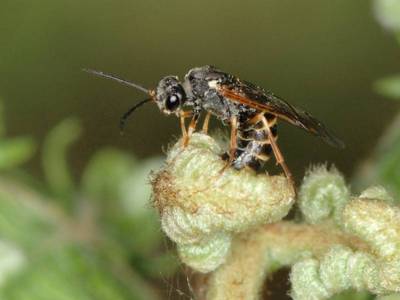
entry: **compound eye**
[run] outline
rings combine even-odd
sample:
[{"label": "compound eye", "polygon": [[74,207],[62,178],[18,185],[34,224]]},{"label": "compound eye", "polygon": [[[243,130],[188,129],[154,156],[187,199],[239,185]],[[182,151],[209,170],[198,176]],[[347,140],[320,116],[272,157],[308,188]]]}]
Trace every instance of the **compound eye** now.
[{"label": "compound eye", "polygon": [[172,94],[167,98],[166,103],[166,107],[169,111],[173,111],[177,108],[179,107],[182,96],[179,94]]}]

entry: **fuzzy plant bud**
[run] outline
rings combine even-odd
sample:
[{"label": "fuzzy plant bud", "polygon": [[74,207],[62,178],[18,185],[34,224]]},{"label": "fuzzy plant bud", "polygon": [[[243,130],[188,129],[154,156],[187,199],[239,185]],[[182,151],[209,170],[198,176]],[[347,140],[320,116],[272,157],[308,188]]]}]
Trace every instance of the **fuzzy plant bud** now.
[{"label": "fuzzy plant bud", "polygon": [[313,258],[306,259],[295,264],[292,268],[291,276],[292,288],[292,297],[296,300],[320,300],[327,299],[336,294],[349,289],[362,290],[374,290],[374,292],[380,292],[375,289],[378,285],[377,268],[375,260],[373,256],[369,254],[360,252],[354,252],[348,247],[338,245],[332,247],[329,251],[318,260]]},{"label": "fuzzy plant bud", "polygon": [[389,203],[394,203],[394,199],[393,198],[387,191],[384,187],[380,186],[372,186],[363,191],[360,195],[359,198],[366,198],[373,199],[377,199],[385,201]]},{"label": "fuzzy plant bud", "polygon": [[385,201],[365,198],[353,199],[348,205],[343,212],[343,225],[346,231],[355,235],[366,241],[371,248],[373,253],[379,258],[379,271],[378,275],[380,280],[381,287],[390,292],[400,292],[400,208]]},{"label": "fuzzy plant bud", "polygon": [[373,187],[364,191],[360,197],[350,200],[341,211],[340,224],[344,234],[352,236],[361,242],[354,242],[351,248],[342,244],[333,245],[330,250],[317,257],[308,258],[293,264],[291,276],[293,298],[297,300],[308,299],[322,300],[349,289],[361,291],[368,291],[377,295],[383,295],[395,292],[400,292],[400,208],[392,204],[392,199],[382,187]]},{"label": "fuzzy plant bud", "polygon": [[333,217],[335,221],[339,221],[338,219],[343,208],[349,200],[350,194],[349,190],[342,175],[334,168],[328,170],[326,166],[318,166],[310,169],[307,173],[304,179],[299,192],[299,207],[304,218],[307,223],[314,224],[324,221]]},{"label": "fuzzy plant bud", "polygon": [[226,161],[221,159],[222,148],[210,136],[202,134],[194,134],[186,148],[182,148],[182,142],[178,141],[169,151],[165,166],[153,176],[152,182],[153,186],[154,204],[158,210],[161,218],[162,229],[177,245],[178,252],[182,261],[197,271],[205,273],[212,271],[225,262],[226,258],[230,251],[231,242],[233,236],[264,224],[280,221],[288,213],[294,202],[294,196],[290,185],[284,176],[269,176],[265,174],[257,174],[250,170],[245,169],[238,171],[230,167],[226,168]]}]

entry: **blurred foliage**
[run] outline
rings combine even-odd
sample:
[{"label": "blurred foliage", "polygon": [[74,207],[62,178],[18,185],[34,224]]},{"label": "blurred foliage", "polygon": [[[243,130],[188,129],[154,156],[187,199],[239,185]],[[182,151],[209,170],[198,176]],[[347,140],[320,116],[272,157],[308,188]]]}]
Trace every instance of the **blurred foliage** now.
[{"label": "blurred foliage", "polygon": [[[354,182],[360,189],[372,184],[380,184],[390,189],[396,199],[400,199],[400,111],[390,126],[386,130],[380,139],[376,148],[370,157],[361,166],[358,170],[355,177]],[[379,22],[394,35],[399,38],[400,36],[400,2],[388,0],[375,0],[375,12]],[[376,91],[388,97],[395,99],[400,99],[400,75],[391,75],[393,76],[378,80],[375,84]],[[400,38],[398,41],[400,47]]]},{"label": "blurred foliage", "polygon": [[388,188],[392,193],[395,199],[400,199],[400,133],[399,129],[400,123],[400,113],[390,127],[386,131],[380,140],[376,148],[368,159],[364,162],[361,165],[356,172],[354,179],[354,183],[359,190],[373,184],[380,184]]},{"label": "blurred foliage", "polygon": [[374,298],[374,296],[373,296],[367,292],[360,292],[348,291],[334,296],[329,300],[373,300]]},{"label": "blurred foliage", "polygon": [[383,26],[387,29],[395,32],[399,37],[400,31],[400,2],[396,0],[374,0],[375,9],[375,13],[378,20],[381,24]]},{"label": "blurred foliage", "polygon": [[[212,13],[204,11],[211,21],[203,24],[204,15],[188,14],[194,31],[208,41],[198,45],[200,51],[192,51],[192,45],[200,39],[197,34],[181,35],[165,25],[181,27],[184,14],[174,19],[170,14],[177,9],[171,4],[151,4],[151,21],[148,14],[141,14],[140,9],[147,11],[146,5],[120,11],[107,15],[108,22],[103,22],[102,12],[110,11],[108,1],[88,3],[59,3],[47,1],[34,11],[29,3],[14,16],[5,9],[1,15],[5,25],[1,28],[12,48],[3,48],[1,64],[11,87],[22,80],[24,89],[18,84],[8,101],[14,109],[42,115],[44,104],[53,111],[60,103],[52,101],[57,94],[64,102],[61,110],[74,111],[81,106],[93,116],[92,106],[81,100],[68,101],[72,96],[68,91],[81,82],[76,70],[86,66],[95,49],[100,49],[94,64],[114,56],[118,65],[141,69],[144,83],[153,82],[158,75],[176,65],[172,72],[181,73],[193,64],[215,63],[250,74],[251,66],[257,66],[252,75],[262,72],[259,81],[268,81],[282,90],[290,90],[289,78],[276,76],[276,70],[285,66],[281,74],[294,74],[309,81],[299,95],[305,99],[310,97],[309,89],[314,89],[314,95],[330,101],[329,97],[342,99],[338,106],[351,115],[359,110],[359,99],[339,93],[337,82],[344,84],[343,93],[356,86],[363,90],[361,83],[367,81],[366,77],[354,78],[350,69],[364,76],[376,76],[368,69],[346,68],[342,66],[316,89],[314,80],[320,73],[333,72],[338,64],[337,54],[346,66],[355,59],[355,53],[345,53],[349,42],[361,43],[352,47],[358,52],[359,66],[368,64],[369,52],[361,53],[360,49],[372,48],[366,35],[359,39],[351,30],[339,28],[336,40],[328,41],[324,37],[334,32],[328,29],[338,25],[325,17],[331,14],[331,6],[322,6],[311,19],[307,8],[305,17],[311,20],[308,30],[298,25],[298,9],[285,9],[297,4],[287,1],[281,13],[271,13],[270,4],[265,2],[265,10],[251,5],[246,8],[245,14],[257,16],[245,28],[237,18],[237,13],[231,12],[222,19],[217,11],[225,11],[231,2],[214,3]],[[163,249],[163,239],[157,217],[151,207],[148,173],[160,165],[160,159],[137,160],[134,156],[113,148],[104,148],[95,153],[84,168],[80,180],[75,179],[66,155],[79,156],[74,146],[82,131],[80,122],[73,118],[65,119],[48,132],[41,150],[45,181],[40,190],[26,183],[27,174],[19,168],[35,154],[38,145],[32,137],[7,137],[2,105],[0,105],[0,299],[30,300],[55,299],[161,299],[157,286],[157,281],[176,273],[178,263],[173,254]],[[391,188],[400,200],[400,115],[385,134],[371,158],[360,169],[354,181],[360,186],[380,183]],[[382,25],[400,41],[400,1],[386,0],[374,0],[375,14]],[[400,100],[400,75],[393,75],[376,82],[375,88],[380,94]],[[150,135],[146,130],[145,137],[158,141],[169,136],[168,128],[155,122]],[[98,114],[92,133],[110,125],[116,117]],[[216,28],[225,28],[229,19],[233,30],[243,40],[239,43],[229,35],[223,36]],[[366,294],[349,292],[332,298],[336,300],[372,298]],[[288,24],[280,22],[285,12],[287,19],[295,19],[293,27],[285,27],[279,32],[273,24]],[[125,32],[132,37],[132,28],[150,24],[147,31],[135,32],[135,38],[129,41],[120,33]],[[116,35],[127,46],[104,50],[104,40],[114,45]],[[161,55],[158,51],[160,40],[148,37],[155,35],[162,31],[165,54]],[[100,111],[106,111],[110,105],[109,95],[105,95],[106,100],[99,101]],[[341,22],[354,15],[344,13],[342,7],[336,9]],[[179,53],[175,53],[176,44],[183,36],[192,40],[181,45]],[[312,56],[312,65],[300,55],[297,64],[293,52]],[[39,95],[29,103],[15,101],[30,97],[33,89]],[[130,66],[126,61],[133,50],[149,56],[144,57],[136,52]],[[259,40],[261,46],[248,48],[258,36],[266,37]],[[31,122],[21,123],[19,114],[14,123],[31,128]],[[354,124],[352,120],[340,122],[343,130]],[[96,12],[95,4],[107,8],[87,17],[87,12]],[[358,17],[359,3],[348,2]],[[333,82],[338,94],[325,93]],[[249,34],[249,28],[260,30],[266,28],[271,31]],[[307,43],[306,36],[320,44],[317,48]],[[8,5],[16,11],[20,3],[9,1]],[[87,53],[87,57],[77,59],[70,54]],[[371,60],[371,69],[381,68],[380,64]],[[151,152],[149,146],[142,142],[143,152]],[[282,40],[276,39],[283,31],[288,36]],[[161,66],[156,72],[148,66],[153,64]],[[285,147],[295,155],[300,149]],[[126,20],[136,20],[129,27],[125,26]],[[108,32],[111,23],[121,24]],[[65,41],[79,40],[74,47]],[[354,21],[357,26],[365,21],[361,18]],[[16,26],[15,19],[25,20],[25,28],[20,21]],[[273,72],[265,72],[264,65],[268,65]],[[312,155],[327,156],[319,150]],[[17,71],[10,71],[13,64],[18,65]],[[61,76],[54,76],[54,70],[60,70]],[[42,117],[57,119],[58,114]],[[360,153],[348,156],[349,162]],[[68,76],[77,81],[64,82]],[[325,48],[333,52],[315,52]],[[171,63],[164,58],[172,54]],[[283,64],[272,64],[280,58]],[[25,180],[16,180],[15,173]],[[29,68],[31,61],[39,64]],[[328,26],[320,30],[321,22]],[[45,66],[51,66],[47,72],[43,72]],[[293,85],[293,99],[297,92]],[[188,12],[194,11],[190,3]],[[80,11],[81,4],[88,6]],[[274,18],[277,23],[267,23]],[[395,295],[386,299],[398,299]],[[61,9],[68,13],[58,14]],[[255,15],[257,9],[263,14]],[[358,32],[365,32],[363,26]],[[42,122],[42,128],[49,125]]]},{"label": "blurred foliage", "polygon": [[377,81],[374,86],[376,91],[388,97],[390,97],[394,99],[400,99],[400,75],[395,75],[388,77]]},{"label": "blurred foliage", "polygon": [[72,197],[75,189],[74,183],[69,168],[67,161],[65,159],[67,153],[68,147],[72,144],[79,138],[81,130],[79,122],[75,119],[66,119],[59,124],[48,133],[43,146],[43,158],[42,160],[43,168],[48,186],[53,196],[68,200]]},{"label": "blurred foliage", "polygon": [[[15,168],[34,154],[35,145],[31,138],[6,138],[3,131],[0,141],[0,212],[0,299],[7,299],[156,299],[161,299],[156,287],[150,283],[174,274],[178,263],[173,254],[165,251],[157,216],[150,204],[150,187],[147,177],[151,170],[160,167],[161,159],[149,159],[139,162],[132,156],[112,148],[103,149],[94,155],[84,170],[80,184],[74,181],[66,158],[72,145],[79,137],[81,130],[80,123],[75,119],[66,119],[50,130],[44,142],[42,154],[43,167],[47,184],[45,190],[38,191],[33,187],[15,180],[15,175],[9,176],[8,170]],[[1,119],[0,128],[4,127]]]},{"label": "blurred foliage", "polygon": [[[400,2],[391,0],[375,0],[375,13],[379,22],[387,29],[391,31],[398,39],[399,44],[400,42]],[[379,80],[375,83],[375,90],[381,94],[388,97],[395,99],[400,99],[400,75],[396,74]]]},{"label": "blurred foliage", "polygon": [[28,137],[8,138],[4,137],[6,131],[3,112],[3,106],[0,101],[0,170],[8,170],[16,167],[21,164],[25,162],[32,157],[36,149],[36,146],[32,138]]},{"label": "blurred foliage", "polygon": [[[374,8],[375,14],[378,20],[381,25],[392,33],[397,39],[400,45],[400,1],[394,0],[374,0]],[[375,90],[381,94],[388,97],[396,99],[400,99],[400,75],[396,74],[379,80],[375,83]]]}]

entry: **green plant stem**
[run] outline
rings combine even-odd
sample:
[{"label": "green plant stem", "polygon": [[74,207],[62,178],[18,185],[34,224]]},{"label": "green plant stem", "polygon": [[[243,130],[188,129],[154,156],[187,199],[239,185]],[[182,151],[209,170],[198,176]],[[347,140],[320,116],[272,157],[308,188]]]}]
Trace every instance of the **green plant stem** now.
[{"label": "green plant stem", "polygon": [[367,245],[356,237],[339,231],[328,224],[309,225],[305,224],[296,224],[292,222],[284,221],[274,224],[269,224],[255,230],[250,233],[245,233],[240,235],[235,238],[232,244],[232,251],[225,264],[212,274],[208,282],[208,287],[207,300],[236,299],[259,299],[263,283],[268,275],[280,268],[286,266],[290,266],[300,259],[311,257],[317,257],[323,254],[331,247],[338,244],[347,246],[353,248],[361,248],[368,249]]}]

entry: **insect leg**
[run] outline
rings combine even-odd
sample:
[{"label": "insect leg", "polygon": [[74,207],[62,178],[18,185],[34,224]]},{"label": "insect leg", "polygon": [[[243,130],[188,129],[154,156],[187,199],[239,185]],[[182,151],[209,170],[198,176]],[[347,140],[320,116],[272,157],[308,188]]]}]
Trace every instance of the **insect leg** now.
[{"label": "insect leg", "polygon": [[223,173],[232,163],[235,158],[237,147],[238,126],[238,120],[236,116],[232,116],[230,120],[231,132],[230,137],[230,141],[229,158],[225,165],[221,170],[220,173]]},{"label": "insect leg", "polygon": [[273,137],[270,127],[270,125],[265,117],[266,116],[262,116],[261,120],[265,127],[265,131],[266,129],[268,133],[268,138],[272,148],[275,157],[278,165],[279,164],[280,164],[296,195],[296,190],[294,180],[291,172],[286,164],[284,160],[284,158],[275,140]]},{"label": "insect leg", "polygon": [[188,129],[186,136],[184,136],[183,142],[183,146],[184,148],[188,145],[190,138],[194,131],[195,131],[196,127],[200,114],[198,113],[194,113],[190,123]]},{"label": "insect leg", "polygon": [[230,122],[231,128],[230,143],[229,160],[229,164],[231,164],[234,159],[235,154],[237,149],[237,143],[238,125],[238,121],[236,116],[232,116]]},{"label": "insect leg", "polygon": [[206,114],[202,128],[202,132],[205,134],[207,134],[208,133],[209,123],[211,115],[210,111],[209,113],[208,111],[207,114]]},{"label": "insect leg", "polygon": [[185,123],[185,119],[193,115],[191,111],[180,111],[179,115],[180,121],[180,125],[182,133],[183,140],[185,143],[185,139],[186,141],[188,135],[186,129]]}]

